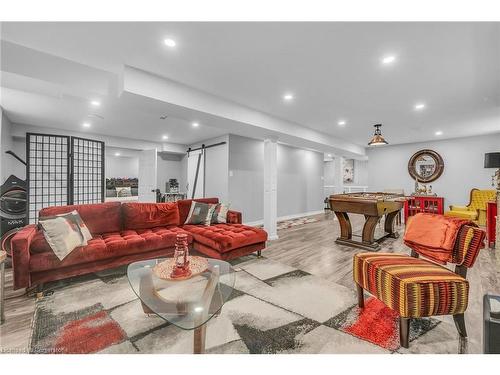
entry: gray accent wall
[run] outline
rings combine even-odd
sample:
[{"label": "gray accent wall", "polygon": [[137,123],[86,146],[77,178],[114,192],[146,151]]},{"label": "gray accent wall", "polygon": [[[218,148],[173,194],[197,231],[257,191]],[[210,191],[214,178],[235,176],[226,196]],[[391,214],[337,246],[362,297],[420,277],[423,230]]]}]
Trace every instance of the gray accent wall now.
[{"label": "gray accent wall", "polygon": [[323,186],[323,153],[316,152],[278,144],[278,157],[277,162],[278,168],[278,182],[277,186],[278,208],[277,216],[280,217],[323,210],[324,205]]},{"label": "gray accent wall", "polygon": [[[278,143],[278,174],[277,179],[278,217],[296,215],[316,211],[321,211],[323,207],[323,154],[284,145]],[[232,208],[242,212],[244,222],[253,222],[263,220],[263,178],[264,146],[263,141],[234,135],[230,135],[229,140],[229,199]]]},{"label": "gray accent wall", "polygon": [[264,145],[263,141],[248,138],[234,135],[229,135],[229,200],[232,209],[243,212],[243,222],[251,222],[263,220],[263,198],[264,190],[263,186],[264,182],[263,166],[264,160]]},{"label": "gray accent wall", "polygon": [[407,170],[408,159],[416,152],[423,149],[431,149],[439,153],[445,162],[444,171],[440,178],[431,183],[433,190],[440,196],[444,196],[446,209],[449,204],[464,205],[468,203],[470,190],[474,188],[493,189],[491,185],[491,176],[495,170],[484,168],[484,153],[489,152],[500,152],[500,134],[492,134],[492,135],[452,139],[430,142],[407,144],[367,149],[368,159],[369,188],[373,191],[380,191],[386,188],[390,189],[403,188],[407,195],[414,191],[414,181],[410,176]]}]

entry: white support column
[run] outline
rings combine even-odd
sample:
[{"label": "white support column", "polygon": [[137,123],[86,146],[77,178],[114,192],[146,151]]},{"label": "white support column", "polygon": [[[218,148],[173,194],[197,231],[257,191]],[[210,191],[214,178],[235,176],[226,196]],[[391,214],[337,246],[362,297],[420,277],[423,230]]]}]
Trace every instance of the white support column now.
[{"label": "white support column", "polygon": [[265,139],[264,142],[264,229],[267,231],[269,240],[273,240],[278,239],[277,230],[277,139]]},{"label": "white support column", "polygon": [[340,194],[344,192],[343,173],[344,166],[344,162],[345,158],[341,156],[335,156],[334,162],[335,164],[334,178],[335,192],[336,194]]}]

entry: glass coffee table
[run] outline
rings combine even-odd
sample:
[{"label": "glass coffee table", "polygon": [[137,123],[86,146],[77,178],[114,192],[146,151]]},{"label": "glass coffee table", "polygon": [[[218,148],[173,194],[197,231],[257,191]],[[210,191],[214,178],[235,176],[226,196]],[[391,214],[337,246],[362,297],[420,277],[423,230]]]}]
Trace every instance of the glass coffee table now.
[{"label": "glass coffee table", "polygon": [[208,268],[203,272],[188,279],[182,280],[165,280],[158,277],[153,273],[153,267],[157,264],[163,262],[167,258],[135,262],[129,265],[127,271],[127,276],[132,289],[141,301],[144,312],[148,314],[155,314],[170,323],[184,330],[194,330],[194,338],[193,353],[197,354],[204,353],[205,349],[206,324],[211,318],[219,313],[223,305],[231,296],[235,280],[235,274],[230,264],[224,261],[215,259],[208,259]]}]

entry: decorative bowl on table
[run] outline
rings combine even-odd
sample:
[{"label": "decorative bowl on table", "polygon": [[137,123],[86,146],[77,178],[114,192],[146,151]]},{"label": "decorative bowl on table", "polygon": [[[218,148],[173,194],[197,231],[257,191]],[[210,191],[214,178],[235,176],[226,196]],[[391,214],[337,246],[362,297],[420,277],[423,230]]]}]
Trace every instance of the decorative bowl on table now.
[{"label": "decorative bowl on table", "polygon": [[168,280],[185,280],[202,273],[207,269],[209,264],[207,259],[202,257],[196,256],[189,256],[188,261],[189,273],[187,273],[183,276],[179,276],[175,275],[175,270],[177,266],[175,258],[169,258],[153,267],[153,271],[154,275],[161,279]]}]

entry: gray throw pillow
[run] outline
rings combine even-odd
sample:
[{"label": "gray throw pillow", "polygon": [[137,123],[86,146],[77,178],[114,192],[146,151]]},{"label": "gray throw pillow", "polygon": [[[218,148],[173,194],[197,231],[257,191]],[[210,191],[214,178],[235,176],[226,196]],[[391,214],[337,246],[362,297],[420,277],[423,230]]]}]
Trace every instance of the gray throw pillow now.
[{"label": "gray throw pillow", "polygon": [[217,205],[215,204],[210,204],[192,201],[189,213],[186,220],[184,224],[199,225],[204,225],[208,226],[210,225],[213,213]]}]

